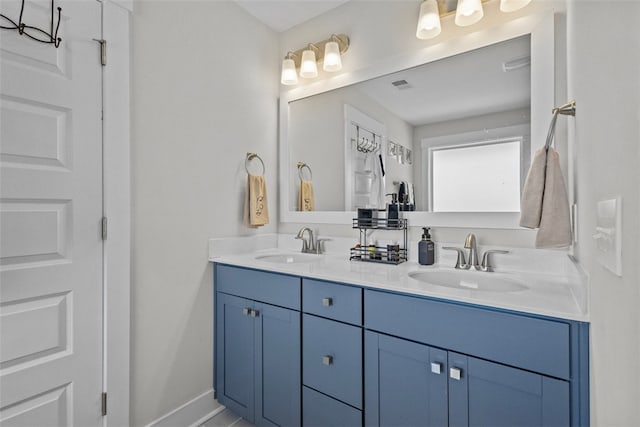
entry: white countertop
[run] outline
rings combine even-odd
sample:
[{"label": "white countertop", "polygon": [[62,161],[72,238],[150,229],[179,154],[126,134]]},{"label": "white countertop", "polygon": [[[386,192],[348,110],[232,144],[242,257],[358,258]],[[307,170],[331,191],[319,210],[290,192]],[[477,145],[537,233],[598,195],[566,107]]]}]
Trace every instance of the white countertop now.
[{"label": "white countertop", "polygon": [[463,272],[467,274],[492,275],[514,278],[525,284],[528,289],[515,292],[482,291],[450,288],[427,283],[411,278],[408,273],[416,271],[442,270],[446,269],[454,271],[450,260],[440,260],[443,265],[423,266],[412,260],[396,265],[348,260],[348,252],[327,254],[319,256],[317,261],[296,263],[277,263],[256,259],[256,257],[273,254],[291,254],[297,252],[286,248],[268,248],[237,254],[223,255],[211,254],[209,260],[214,262],[349,284],[358,285],[374,289],[387,290],[522,312],[578,321],[589,321],[587,299],[582,291],[586,286],[586,280],[577,273],[551,274],[543,274],[532,271],[497,269],[495,274],[477,271]]}]

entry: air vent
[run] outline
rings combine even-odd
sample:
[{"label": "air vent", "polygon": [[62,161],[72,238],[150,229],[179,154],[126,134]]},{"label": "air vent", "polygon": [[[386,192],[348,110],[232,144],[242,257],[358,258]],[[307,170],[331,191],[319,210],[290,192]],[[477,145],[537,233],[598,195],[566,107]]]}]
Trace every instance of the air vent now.
[{"label": "air vent", "polygon": [[393,81],[391,84],[396,88],[400,90],[405,89],[411,88],[412,86],[406,80],[402,79],[401,80]]}]

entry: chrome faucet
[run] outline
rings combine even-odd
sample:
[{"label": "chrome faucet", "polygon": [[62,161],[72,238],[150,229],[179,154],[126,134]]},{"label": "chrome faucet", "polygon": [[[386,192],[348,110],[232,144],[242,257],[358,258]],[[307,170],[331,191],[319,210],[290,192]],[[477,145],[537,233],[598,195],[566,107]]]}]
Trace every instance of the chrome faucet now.
[{"label": "chrome faucet", "polygon": [[465,269],[468,269],[472,267],[479,270],[479,265],[477,253],[476,237],[473,233],[469,233],[466,237],[464,247],[465,249],[469,249],[468,259],[468,263],[465,265]]},{"label": "chrome faucet", "polygon": [[[308,227],[302,227],[298,232],[295,238],[302,240],[302,246],[301,253],[316,253],[317,249],[316,244],[314,239],[313,230]],[[308,232],[308,240],[304,235],[305,232]]]},{"label": "chrome faucet", "polygon": [[490,254],[506,254],[510,251],[502,250],[486,250],[482,258],[482,262],[478,263],[478,256],[476,238],[473,233],[469,233],[465,239],[464,248],[469,249],[468,262],[465,261],[465,255],[463,249],[455,247],[442,247],[446,250],[455,250],[457,253],[457,258],[455,266],[456,269],[462,269],[467,270],[473,267],[476,270],[486,272],[492,272],[494,270],[490,263]]}]

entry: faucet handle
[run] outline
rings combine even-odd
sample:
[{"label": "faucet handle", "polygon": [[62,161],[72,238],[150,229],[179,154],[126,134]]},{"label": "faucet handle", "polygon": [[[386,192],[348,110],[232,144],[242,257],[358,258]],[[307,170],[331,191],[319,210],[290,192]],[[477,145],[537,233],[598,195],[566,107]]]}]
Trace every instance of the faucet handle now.
[{"label": "faucet handle", "polygon": [[447,250],[453,250],[457,252],[457,258],[455,268],[458,269],[468,269],[470,265],[467,265],[465,259],[464,250],[460,248],[446,246],[448,247],[442,247],[442,249]]},{"label": "faucet handle", "polygon": [[324,242],[333,240],[330,238],[316,238],[316,252],[317,254],[321,254],[325,252],[325,247]]},{"label": "faucet handle", "polygon": [[493,268],[490,264],[490,255],[493,254],[507,254],[510,252],[507,250],[486,250],[484,253],[481,264],[480,269],[483,271],[488,272],[492,272]]}]

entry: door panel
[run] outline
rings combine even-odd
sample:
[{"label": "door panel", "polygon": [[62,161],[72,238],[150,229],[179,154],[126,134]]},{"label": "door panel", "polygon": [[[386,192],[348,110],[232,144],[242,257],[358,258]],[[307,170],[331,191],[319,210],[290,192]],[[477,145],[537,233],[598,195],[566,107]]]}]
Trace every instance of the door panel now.
[{"label": "door panel", "polygon": [[217,348],[221,350],[217,355],[219,359],[217,363],[216,388],[220,402],[250,422],[254,422],[254,321],[245,309],[253,309],[253,301],[217,292],[216,313],[216,339],[218,343]]},{"label": "door panel", "polygon": [[445,351],[420,344],[367,331],[365,335],[365,421],[367,426],[440,426],[447,425],[447,355]]},{"label": "door panel", "polygon": [[450,413],[451,425],[462,426],[466,425],[473,426],[568,426],[570,422],[569,407],[569,382],[482,360],[449,352],[449,366],[460,370],[460,380],[449,377],[450,401]]},{"label": "door panel", "polygon": [[[0,229],[2,237],[0,252],[0,421],[5,425],[98,425],[101,421],[102,363],[102,243],[99,226],[102,215],[102,165],[101,70],[95,38],[101,38],[100,2],[58,1],[63,10],[60,31],[63,41],[59,49],[32,40],[13,31],[3,30],[0,45]],[[23,19],[28,25],[49,28],[51,2],[30,1],[25,3]],[[0,7],[3,14],[18,19],[20,2],[3,1]]]},{"label": "door panel", "polygon": [[257,304],[256,328],[259,330],[256,334],[256,425],[295,426],[300,425],[300,325],[300,312],[265,304]]}]

